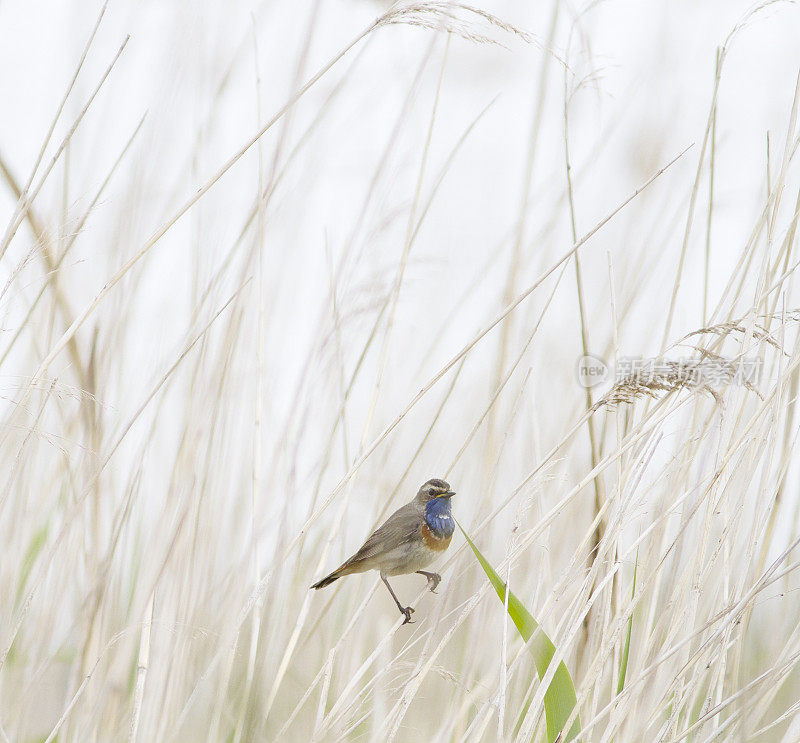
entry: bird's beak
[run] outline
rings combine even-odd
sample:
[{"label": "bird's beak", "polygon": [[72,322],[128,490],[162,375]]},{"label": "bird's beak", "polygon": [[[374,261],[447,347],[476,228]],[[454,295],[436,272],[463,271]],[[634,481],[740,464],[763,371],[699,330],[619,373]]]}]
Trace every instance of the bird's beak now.
[{"label": "bird's beak", "polygon": [[449,491],[443,494],[439,497],[448,498],[448,499],[452,497],[457,493],[453,491]]}]

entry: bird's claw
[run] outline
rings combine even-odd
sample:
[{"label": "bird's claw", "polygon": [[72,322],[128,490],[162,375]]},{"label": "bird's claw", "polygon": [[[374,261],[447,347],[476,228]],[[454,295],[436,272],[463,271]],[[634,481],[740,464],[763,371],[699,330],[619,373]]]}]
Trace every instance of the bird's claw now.
[{"label": "bird's claw", "polygon": [[405,620],[402,624],[404,625],[409,623],[413,623],[411,619],[411,615],[415,610],[411,607],[401,608],[401,613],[405,616]]},{"label": "bird's claw", "polygon": [[442,580],[440,575],[434,573],[428,576],[428,582],[427,586],[432,593],[437,593],[436,589],[441,581]]}]

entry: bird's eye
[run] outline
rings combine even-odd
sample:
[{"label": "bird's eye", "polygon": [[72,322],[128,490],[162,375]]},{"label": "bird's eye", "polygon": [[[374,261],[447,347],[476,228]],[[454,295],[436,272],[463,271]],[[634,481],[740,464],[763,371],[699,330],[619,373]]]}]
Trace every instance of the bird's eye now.
[{"label": "bird's eye", "polygon": [[428,494],[432,496],[434,495],[436,491],[435,490],[434,488],[429,488],[428,490]]}]

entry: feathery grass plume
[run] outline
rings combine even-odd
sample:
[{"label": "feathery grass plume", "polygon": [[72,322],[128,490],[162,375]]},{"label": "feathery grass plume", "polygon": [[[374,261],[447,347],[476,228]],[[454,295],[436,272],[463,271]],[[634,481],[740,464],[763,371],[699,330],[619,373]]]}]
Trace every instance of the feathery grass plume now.
[{"label": "feathery grass plume", "polygon": [[[449,32],[469,41],[503,46],[499,41],[487,35],[484,29],[487,25],[513,35],[528,43],[538,44],[534,36],[484,10],[459,2],[446,2],[435,0],[424,2],[412,2],[398,5],[389,9],[378,21],[378,25],[383,26],[401,24],[420,27],[429,30]],[[479,21],[484,21],[483,27]]]},{"label": "feathery grass plume", "polygon": [[[680,360],[660,359],[647,360],[641,369],[634,369],[629,372],[619,373],[612,388],[593,406],[593,410],[622,403],[629,404],[642,397],[657,398],[686,390],[695,393],[707,393],[719,404],[723,403],[721,391],[732,383],[737,382],[763,399],[761,394],[749,378],[750,372],[744,372],[748,359],[728,359],[706,350],[698,349],[702,354],[698,357]],[[753,363],[757,369],[760,365],[760,359],[756,359]]]},{"label": "feathery grass plume", "polygon": [[[748,328],[742,325],[740,321],[732,320],[726,322],[698,329],[687,334],[679,342],[698,335],[715,335],[723,338],[734,332],[744,334],[748,333]],[[756,340],[764,341],[780,351],[780,343],[770,334],[766,328],[756,324],[750,331]]]}]

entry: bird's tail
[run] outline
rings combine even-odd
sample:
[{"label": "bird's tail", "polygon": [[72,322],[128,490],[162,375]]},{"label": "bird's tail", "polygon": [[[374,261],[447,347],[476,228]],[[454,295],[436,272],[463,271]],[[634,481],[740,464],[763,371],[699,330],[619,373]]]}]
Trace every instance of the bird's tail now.
[{"label": "bird's tail", "polygon": [[342,568],[340,568],[309,587],[312,589],[318,590],[327,586],[339,579],[343,575]]}]

